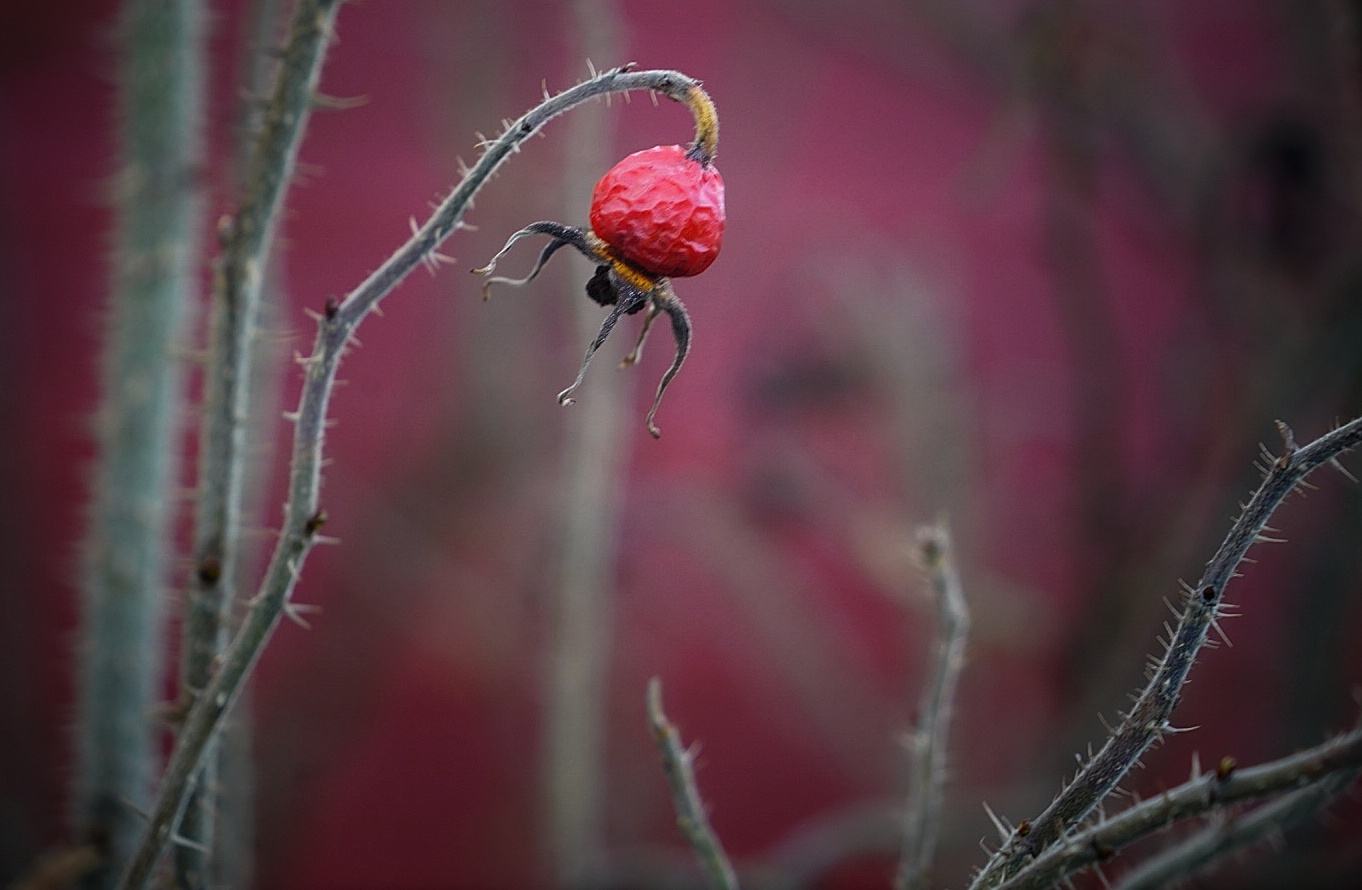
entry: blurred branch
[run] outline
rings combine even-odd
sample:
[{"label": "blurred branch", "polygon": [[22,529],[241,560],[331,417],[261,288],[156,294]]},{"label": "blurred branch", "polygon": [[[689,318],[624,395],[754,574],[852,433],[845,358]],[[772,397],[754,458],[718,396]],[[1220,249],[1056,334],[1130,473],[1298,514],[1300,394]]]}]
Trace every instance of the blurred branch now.
[{"label": "blurred branch", "polygon": [[[562,886],[587,884],[604,859],[606,768],[604,739],[607,701],[606,678],[612,647],[615,587],[613,569],[619,533],[620,491],[627,475],[632,437],[624,435],[623,408],[634,376],[617,374],[602,379],[594,397],[581,405],[578,421],[570,426],[563,459],[564,499],[560,508],[558,558],[544,714],[545,800],[549,856]],[[585,107],[566,122],[566,162],[564,199],[566,220],[583,213],[590,203],[593,182],[608,165],[611,131],[604,106]],[[576,0],[571,9],[578,44],[588,59],[622,58],[619,12],[613,0]],[[590,341],[596,331],[598,306],[590,300],[577,300],[570,314],[580,338]]]},{"label": "blurred branch", "polygon": [[904,822],[903,844],[895,884],[896,890],[921,890],[928,886],[939,830],[942,794],[947,775],[945,764],[949,731],[958,680],[964,664],[964,650],[970,619],[953,553],[949,530],[944,522],[919,529],[919,556],[929,576],[937,607],[937,651],[932,677],[923,691],[918,724],[912,740],[913,754],[911,790]]},{"label": "blurred branch", "polygon": [[181,347],[197,290],[201,193],[204,9],[199,0],[131,0],[122,4],[119,27],[118,132],[121,167],[115,187],[111,280],[100,369],[100,404],[94,429],[97,446],[81,565],[82,631],[74,739],[75,761],[72,806],[78,844],[95,847],[101,867],[85,886],[109,886],[132,852],[140,826],[135,808],[145,805],[159,752],[153,717],[161,683],[166,577],[179,472],[184,373],[177,350]]},{"label": "blurred branch", "polygon": [[1001,885],[999,890],[1037,890],[1054,886],[1080,870],[1108,860],[1122,848],[1170,826],[1173,822],[1242,802],[1278,795],[1282,797],[1242,817],[1232,817],[1148,862],[1127,877],[1122,887],[1157,887],[1177,877],[1185,877],[1208,862],[1284,827],[1291,821],[1318,810],[1356,779],[1362,766],[1362,729],[1356,729],[1321,745],[1272,762],[1240,770],[1228,759],[1211,772],[1195,776],[1183,785],[1128,809],[1056,844]]},{"label": "blurred branch", "polygon": [[663,757],[665,774],[671,788],[678,826],[690,844],[707,876],[711,887],[720,890],[737,890],[738,882],[732,866],[718,838],[710,824],[696,784],[693,769],[693,752],[684,747],[676,727],[668,720],[662,708],[660,679],[654,677],[649,684],[647,694],[647,708],[650,727]]},{"label": "blurred branch", "polygon": [[[484,153],[428,220],[395,253],[341,301],[327,303],[311,355],[299,358],[305,377],[298,409],[291,417],[295,427],[284,522],[272,557],[251,608],[212,677],[187,714],[135,858],[120,886],[130,889],[144,887],[164,849],[174,835],[204,756],[217,734],[223,719],[281,618],[296,611],[290,600],[303,566],[327,518],[318,501],[327,410],[340,360],[360,323],[416,266],[436,262],[436,249],[459,227],[475,195],[508,157],[553,118],[589,100],[615,92],[650,90],[681,102],[698,84],[676,71],[630,71],[616,68],[549,98],[507,127],[497,139],[486,141]],[[335,0],[304,2],[294,26],[308,24],[306,9],[335,11]]]},{"label": "blurred branch", "polygon": [[1242,816],[1232,817],[1222,824],[1212,826],[1145,863],[1124,877],[1117,890],[1156,890],[1176,881],[1182,881],[1245,847],[1279,833],[1306,818],[1320,812],[1356,781],[1360,773],[1355,769],[1332,774],[1312,785],[1287,794]]},{"label": "blurred branch", "polygon": [[[227,643],[232,606],[236,600],[243,495],[247,464],[246,433],[251,411],[252,359],[257,347],[259,313],[266,265],[284,194],[295,168],[302,136],[316,99],[316,89],[339,4],[338,0],[299,3],[279,65],[274,92],[264,112],[263,125],[246,164],[238,210],[218,223],[222,252],[216,266],[200,446],[193,551],[194,571],[183,622],[180,685],[181,705],[186,708],[211,677],[212,666]],[[176,848],[176,876],[182,887],[202,887],[211,884],[214,823],[219,807],[218,757],[215,751],[207,753],[178,832],[187,842]]]},{"label": "blurred branch", "polygon": [[1072,780],[1039,816],[1014,830],[1004,846],[996,852],[970,885],[976,890],[998,886],[1062,838],[1069,828],[1093,810],[1118,784],[1152,743],[1173,730],[1168,722],[1190,670],[1210,630],[1222,612],[1226,587],[1250,547],[1260,538],[1277,506],[1314,470],[1362,442],[1362,418],[1358,418],[1303,447],[1298,447],[1288,426],[1277,423],[1285,444],[1281,456],[1266,455],[1265,478],[1216,552],[1198,584],[1185,590],[1184,605],[1177,627],[1170,632],[1165,653],[1151,672],[1150,680],[1120,724]]}]

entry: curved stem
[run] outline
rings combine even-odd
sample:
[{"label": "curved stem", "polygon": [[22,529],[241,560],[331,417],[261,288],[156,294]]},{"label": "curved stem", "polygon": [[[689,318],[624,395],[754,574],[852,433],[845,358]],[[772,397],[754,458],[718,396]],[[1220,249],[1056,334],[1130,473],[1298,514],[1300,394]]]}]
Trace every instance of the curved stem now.
[{"label": "curved stem", "polygon": [[719,125],[717,111],[711,99],[703,88],[696,83],[689,90],[684,100],[691,110],[696,123],[696,136],[688,155],[705,166],[709,166],[717,152]]},{"label": "curved stem", "polygon": [[300,572],[326,516],[319,506],[320,473],[326,413],[340,359],[352,334],[368,313],[457,229],[474,197],[503,162],[552,118],[596,97],[635,90],[650,90],[684,103],[697,82],[679,72],[663,70],[633,72],[616,68],[545,100],[511,125],[486,147],[484,154],[415,234],[339,303],[327,306],[310,356],[299,360],[306,374],[296,416],[285,519],[262,583],[238,632],[223,655],[219,669],[188,711],[135,857],[120,886],[127,889],[144,887],[177,826],[203,757],[228,710],[289,605]]}]

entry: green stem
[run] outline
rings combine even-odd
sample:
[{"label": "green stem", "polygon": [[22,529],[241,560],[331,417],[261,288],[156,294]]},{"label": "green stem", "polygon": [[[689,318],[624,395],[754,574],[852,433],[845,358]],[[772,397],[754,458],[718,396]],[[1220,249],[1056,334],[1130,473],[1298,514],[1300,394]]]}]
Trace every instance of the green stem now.
[{"label": "green stem", "polygon": [[166,571],[179,461],[183,369],[174,352],[183,345],[194,294],[199,251],[196,226],[200,218],[201,109],[204,14],[200,0],[130,0],[122,9],[118,104],[121,169],[117,178],[112,283],[101,371],[102,392],[96,430],[98,448],[82,568],[83,630],[76,728],[75,824],[81,841],[98,848],[106,865],[90,877],[89,886],[107,886],[130,853],[142,824],[134,808],[145,804],[157,755],[153,720],[161,682]]}]

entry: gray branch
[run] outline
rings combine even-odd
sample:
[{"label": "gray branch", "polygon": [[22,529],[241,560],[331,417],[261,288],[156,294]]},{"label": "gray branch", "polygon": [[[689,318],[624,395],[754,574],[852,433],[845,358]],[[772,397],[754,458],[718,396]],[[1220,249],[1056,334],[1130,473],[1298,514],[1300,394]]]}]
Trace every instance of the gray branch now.
[{"label": "gray branch", "polygon": [[903,844],[895,884],[896,890],[924,890],[928,885],[937,840],[943,791],[947,775],[945,765],[950,724],[958,681],[964,662],[965,645],[970,619],[952,549],[950,534],[944,523],[919,529],[919,550],[921,562],[928,573],[937,608],[937,650],[932,677],[923,691],[918,723],[913,738],[912,778],[904,826]]},{"label": "gray branch", "polygon": [[326,305],[311,355],[299,360],[305,375],[298,409],[292,416],[295,426],[284,521],[262,583],[239,630],[222,657],[220,665],[187,714],[135,857],[120,886],[129,890],[144,887],[177,827],[203,757],[262,650],[290,606],[290,596],[326,516],[319,506],[320,472],[327,409],[340,360],[357,326],[414,268],[426,261],[459,226],[475,195],[504,161],[551,119],[584,102],[612,93],[646,89],[682,102],[697,82],[677,71],[629,71],[616,68],[551,97],[514,122],[496,139],[489,142],[482,156],[419,230],[341,302]]},{"label": "gray branch", "polygon": [[[1181,820],[1235,804],[1282,794],[1282,798],[1195,839],[1195,844],[1156,869],[1152,860],[1139,870],[1171,875],[1186,875],[1194,857],[1202,865],[1209,855],[1228,851],[1227,842],[1233,838],[1240,847],[1285,824],[1285,817],[1311,801],[1310,813],[1331,799],[1356,777],[1362,765],[1362,729],[1357,729],[1315,747],[1253,768],[1237,769],[1229,761],[1163,794],[1140,803],[1054,845],[1000,886],[1000,890],[1041,890],[1056,885],[1074,873],[1107,860],[1123,848]],[[1175,859],[1179,864],[1174,872],[1169,864]],[[1159,882],[1139,886],[1162,886]]]},{"label": "gray branch", "polygon": [[[205,374],[204,414],[201,429],[193,552],[194,568],[182,630],[181,697],[185,707],[209,681],[213,662],[226,646],[231,606],[236,598],[245,457],[246,422],[250,414],[251,359],[254,350],[265,265],[285,193],[295,167],[299,146],[311,109],[341,0],[303,0],[296,8],[261,132],[246,167],[243,197],[238,211],[219,226],[222,249],[214,279],[209,359]],[[191,842],[176,847],[176,870],[181,887],[204,887],[210,883],[214,817],[217,810],[217,756],[207,753],[178,834]]]},{"label": "gray branch", "polygon": [[1310,786],[1286,794],[1243,815],[1231,817],[1221,824],[1214,825],[1142,864],[1122,879],[1117,890],[1156,890],[1177,881],[1184,881],[1202,869],[1217,862],[1247,846],[1265,839],[1318,812],[1331,803],[1357,780],[1360,771],[1353,769],[1335,773]]},{"label": "gray branch", "polygon": [[678,826],[691,846],[705,873],[710,887],[716,890],[739,890],[736,875],[717,835],[711,826],[696,784],[692,763],[693,755],[683,744],[678,731],[666,716],[662,708],[660,679],[654,677],[649,684],[647,694],[647,708],[650,727],[663,758],[665,774],[671,789]]},{"label": "gray branch", "polygon": [[1222,543],[1196,586],[1187,589],[1180,619],[1171,633],[1165,651],[1131,709],[1099,750],[1037,818],[1024,822],[992,857],[975,878],[971,890],[997,887],[1047,850],[1112,791],[1153,742],[1170,730],[1168,722],[1189,672],[1223,606],[1225,589],[1246,553],[1264,531],[1274,510],[1312,471],[1362,442],[1362,418],[1358,418],[1305,446],[1297,447],[1290,430],[1283,424],[1277,424],[1284,440],[1283,454],[1270,460],[1263,480]]}]

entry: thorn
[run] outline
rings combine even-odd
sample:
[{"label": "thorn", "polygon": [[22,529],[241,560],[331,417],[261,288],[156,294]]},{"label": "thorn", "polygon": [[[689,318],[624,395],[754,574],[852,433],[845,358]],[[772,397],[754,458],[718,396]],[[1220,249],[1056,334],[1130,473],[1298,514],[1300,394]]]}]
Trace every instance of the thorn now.
[{"label": "thorn", "polygon": [[304,613],[317,613],[323,610],[321,606],[313,604],[298,604],[290,601],[284,605],[283,610],[285,616],[304,629],[311,630],[312,626],[307,620],[302,617]]},{"label": "thorn", "polygon": [[1330,465],[1350,481],[1355,484],[1359,482],[1358,478],[1348,471],[1341,463],[1336,456],[1329,461]]},{"label": "thorn", "polygon": [[[1211,628],[1214,629],[1217,635],[1227,648],[1234,648],[1232,643],[1220,625],[1216,617],[1213,617],[1210,623]],[[1230,618],[1235,616],[1226,616]]]},{"label": "thorn", "polygon": [[1284,452],[1273,464],[1281,470],[1287,468],[1297,451],[1297,445],[1292,430],[1283,422],[1279,420],[1274,422],[1278,431],[1283,440]]},{"label": "thorn", "polygon": [[121,804],[144,821],[150,822],[151,818],[151,814],[134,803],[131,799],[120,796],[119,800]]},{"label": "thorn", "polygon": [[207,844],[187,837],[177,832],[171,835],[169,841],[173,844],[179,847],[190,849],[202,853],[207,854],[211,853],[211,847]]},{"label": "thorn", "polygon": [[317,164],[311,164],[299,161],[295,163],[295,169],[299,175],[298,182],[304,185],[308,184],[307,177],[320,178],[325,176],[326,170],[324,166]]},{"label": "thorn", "polygon": [[360,95],[352,97],[339,97],[313,92],[312,103],[316,108],[324,110],[344,111],[367,105],[370,100],[367,95]]},{"label": "thorn", "polygon": [[990,820],[998,832],[1003,843],[1006,844],[1011,838],[1013,833],[1011,827],[1006,825],[1005,821],[995,813],[995,812],[985,800],[982,804]]}]

